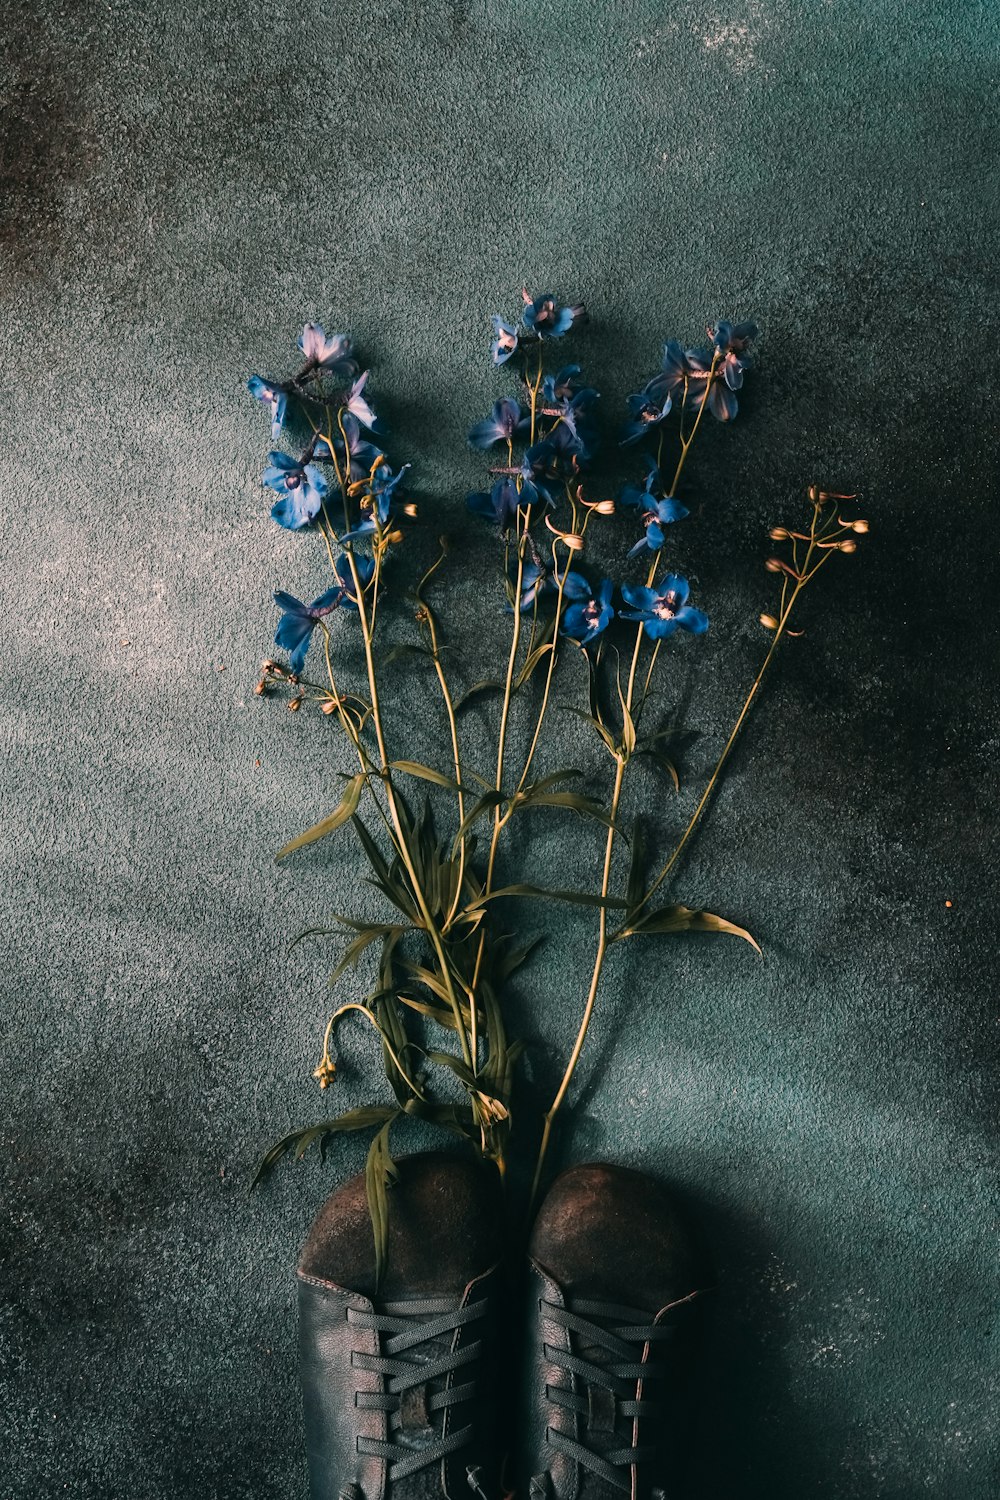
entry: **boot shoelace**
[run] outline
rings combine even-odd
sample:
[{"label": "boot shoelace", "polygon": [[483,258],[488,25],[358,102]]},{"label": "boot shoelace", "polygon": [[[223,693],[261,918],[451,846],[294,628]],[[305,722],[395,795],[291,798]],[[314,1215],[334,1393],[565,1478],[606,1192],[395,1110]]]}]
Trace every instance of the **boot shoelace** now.
[{"label": "boot shoelace", "polygon": [[461,1385],[450,1384],[449,1377],[457,1370],[475,1366],[481,1357],[482,1340],[478,1338],[453,1349],[454,1333],[486,1316],[487,1300],[457,1307],[453,1299],[429,1299],[383,1304],[379,1312],[348,1308],[347,1319],[354,1326],[377,1332],[382,1354],[352,1353],[353,1367],[382,1375],[385,1388],[379,1392],[356,1392],[355,1403],[359,1409],[387,1413],[391,1441],[357,1437],[357,1452],[387,1460],[389,1482],[405,1478],[465,1447],[475,1435],[472,1424],[441,1436],[449,1409],[476,1394],[476,1370],[468,1369],[469,1378]]},{"label": "boot shoelace", "polygon": [[[542,1301],[540,1307],[543,1318],[570,1332],[570,1349],[544,1345],[546,1361],[575,1378],[572,1388],[546,1385],[546,1398],[555,1406],[574,1412],[581,1420],[576,1428],[586,1436],[586,1442],[549,1427],[546,1434],[548,1444],[620,1491],[632,1492],[631,1467],[652,1458],[655,1448],[638,1442],[639,1418],[652,1415],[662,1406],[659,1400],[644,1397],[645,1383],[662,1378],[666,1371],[648,1355],[648,1347],[671,1339],[676,1325],[674,1313],[653,1324],[647,1311],[577,1297],[566,1308]],[[631,1439],[624,1446],[618,1418],[630,1419]],[[693,1297],[671,1305],[678,1313],[687,1308]]]}]

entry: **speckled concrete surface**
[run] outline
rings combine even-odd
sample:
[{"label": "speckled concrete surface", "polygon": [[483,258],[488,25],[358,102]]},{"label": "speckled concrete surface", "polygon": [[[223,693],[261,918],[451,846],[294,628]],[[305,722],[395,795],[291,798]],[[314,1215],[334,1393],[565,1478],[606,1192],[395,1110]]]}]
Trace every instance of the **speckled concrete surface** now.
[{"label": "speckled concrete surface", "polygon": [[[998,129],[992,114],[1000,25],[993,5],[921,0],[720,0],[720,4],[321,4],[15,3],[5,11],[2,279],[5,996],[0,1022],[4,1077],[0,1311],[0,1495],[295,1500],[305,1492],[294,1372],[291,1264],[311,1213],[362,1146],[280,1173],[262,1197],[246,1197],[259,1149],[320,1109],[309,1075],[325,1007],[323,950],[285,951],[285,939],[362,873],[354,852],[278,871],[270,852],[328,803],[334,760],[325,726],[252,698],[253,671],[273,625],[270,589],[308,583],[319,563],[270,523],[256,483],[265,430],[241,386],[250,368],[276,369],[306,316],[355,332],[390,408],[395,456],[415,461],[424,515],[468,544],[453,603],[471,674],[491,659],[492,556],[460,504],[479,470],[462,437],[500,388],[483,355],[488,319],[527,283],[585,296],[595,315],[582,347],[609,409],[655,362],[663,336],[694,337],[706,316],[755,315],[763,329],[760,367],[739,422],[696,456],[681,556],[714,620],[711,635],[678,662],[676,691],[700,732],[686,768],[695,788],[756,668],[766,531],[810,479],[862,490],[875,535],[808,609],[808,635],[788,648],[676,893],[745,921],[767,952],[693,939],[617,955],[578,1096],[567,1154],[623,1157],[676,1183],[714,1250],[721,1290],[687,1494],[781,1500],[990,1500],[996,1493],[995,1035],[996,611],[993,378]],[[557,1048],[577,1010],[588,920],[571,916],[519,992],[522,1025],[535,1042]],[[569,837],[582,881],[598,862],[591,835],[555,826],[524,849],[541,875]],[[403,677],[394,699],[410,745],[434,729]],[[534,1046],[523,1107],[530,1112],[552,1077],[551,1053]],[[365,1052],[338,1082],[344,1104],[365,1098]]]}]

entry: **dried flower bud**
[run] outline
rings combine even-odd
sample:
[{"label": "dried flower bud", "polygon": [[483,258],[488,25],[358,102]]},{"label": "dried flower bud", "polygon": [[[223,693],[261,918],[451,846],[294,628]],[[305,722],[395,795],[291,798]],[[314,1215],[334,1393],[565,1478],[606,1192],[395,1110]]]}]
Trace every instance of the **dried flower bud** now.
[{"label": "dried flower bud", "polygon": [[852,539],[847,539],[838,543],[840,551],[847,553],[854,553],[857,549],[857,543]]},{"label": "dried flower bud", "polygon": [[397,544],[403,541],[403,534],[399,529],[395,529],[386,535],[386,541],[390,544]]},{"label": "dried flower bud", "polygon": [[584,540],[581,535],[574,533],[564,533],[551,523],[550,519],[546,516],[545,525],[570,551],[579,552],[584,549]]},{"label": "dried flower bud", "polygon": [[858,534],[867,534],[869,530],[869,522],[864,519],[859,519],[851,523],[851,530]]},{"label": "dried flower bud", "polygon": [[815,504],[821,499],[821,495],[817,485],[811,485],[807,492],[809,500]]},{"label": "dried flower bud", "polygon": [[767,629],[773,631],[777,630],[778,626],[778,622],[776,618],[771,615],[765,613],[760,615],[759,619],[761,624]]},{"label": "dried flower bud", "polygon": [[418,510],[416,503],[408,503],[402,506],[403,514],[410,518],[414,518],[417,516]]},{"label": "dried flower bud", "polygon": [[769,532],[769,537],[774,540],[788,540],[791,534],[786,528],[779,526],[775,526]]},{"label": "dried flower bud", "polygon": [[775,573],[784,571],[784,564],[779,558],[773,557],[767,560],[765,564],[766,570]]},{"label": "dried flower bud", "polygon": [[599,514],[607,516],[615,513],[615,502],[611,499],[606,499],[596,503],[592,508]]},{"label": "dried flower bud", "polygon": [[280,665],[271,659],[264,659],[261,663],[261,673],[273,673],[281,671]]},{"label": "dried flower bud", "polygon": [[294,696],[288,703],[288,712],[297,712],[300,708],[303,701],[303,695]]},{"label": "dried flower bud", "polygon": [[334,714],[337,710],[337,703],[332,699],[323,703],[320,711],[327,715]]},{"label": "dried flower bud", "polygon": [[325,1090],[334,1081],[336,1073],[336,1063],[326,1054],[313,1072],[313,1076],[318,1080],[320,1089]]},{"label": "dried flower bud", "polygon": [[269,685],[266,679],[262,678],[254,685],[254,694],[258,696],[264,696],[269,690]]}]

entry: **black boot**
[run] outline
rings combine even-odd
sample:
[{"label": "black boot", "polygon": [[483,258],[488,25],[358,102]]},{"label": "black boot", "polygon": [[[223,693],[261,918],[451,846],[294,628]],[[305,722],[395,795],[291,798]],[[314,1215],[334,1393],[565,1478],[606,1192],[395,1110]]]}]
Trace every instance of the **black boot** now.
[{"label": "black boot", "polygon": [[386,1272],[376,1293],[374,1247],[362,1173],[329,1197],[311,1228],[299,1265],[299,1343],[311,1500],[472,1500],[477,1489],[489,1500],[497,1495],[493,1391],[496,1307],[501,1253],[501,1214],[496,1174],[462,1157],[427,1152],[398,1160],[399,1180],[390,1191],[389,1240]]},{"label": "black boot", "polygon": [[666,1192],[653,1178],[604,1163],[572,1168],[557,1178],[543,1203],[533,1228],[529,1253],[520,1491],[525,1500],[622,1500],[672,1500],[679,1456],[675,1443],[685,1436],[683,1412],[692,1354],[693,1317],[707,1278]]}]

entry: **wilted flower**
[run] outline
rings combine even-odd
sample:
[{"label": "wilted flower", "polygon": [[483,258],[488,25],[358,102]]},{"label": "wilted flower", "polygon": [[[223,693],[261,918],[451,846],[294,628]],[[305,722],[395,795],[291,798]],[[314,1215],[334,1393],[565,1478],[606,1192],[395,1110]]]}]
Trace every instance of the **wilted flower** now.
[{"label": "wilted flower", "polygon": [[297,343],[306,358],[307,363],[302,375],[318,369],[329,373],[350,377],[357,373],[357,363],[351,356],[352,341],[348,335],[336,334],[327,337],[322,326],[316,323],[306,323]]},{"label": "wilted flower", "polygon": [[344,403],[348,411],[356,418],[359,423],[370,431],[377,432],[381,430],[379,420],[363,394],[370,372],[364,371],[354,381],[349,389]]},{"label": "wilted flower", "polygon": [[262,484],[278,493],[282,497],[272,506],[271,515],[274,520],[287,529],[300,529],[310,525],[319,513],[328,489],[327,480],[317,466],[279,451],[273,451],[268,454],[268,465],[262,476]]},{"label": "wilted flower", "polygon": [[648,383],[641,392],[627,396],[627,402],[630,418],[623,431],[620,445],[626,445],[636,441],[664,421],[672,408],[672,396],[658,387],[655,380]]},{"label": "wilted flower", "polygon": [[506,532],[515,523],[520,502],[520,492],[513,477],[509,476],[502,476],[497,478],[488,492],[476,492],[468,494],[466,504],[471,511],[496,524],[502,532]]},{"label": "wilted flower", "polygon": [[494,404],[491,415],[473,426],[469,431],[468,440],[473,447],[484,450],[501,440],[511,441],[514,436],[526,429],[529,425],[527,416],[518,401],[504,397]]},{"label": "wilted flower", "polygon": [[686,603],[690,591],[688,581],[679,575],[667,574],[656,588],[626,585],[622,586],[622,596],[631,608],[620,611],[622,618],[641,622],[647,635],[656,640],[667,638],[681,628],[693,634],[701,634],[708,630],[708,616]]},{"label": "wilted flower", "polygon": [[533,299],[525,289],[522,294],[525,305],[523,320],[526,328],[541,338],[563,336],[584,316],[584,305],[567,306],[558,304],[552,293],[546,293]]},{"label": "wilted flower", "polygon": [[507,323],[498,315],[494,315],[493,320],[495,336],[491,349],[493,364],[498,365],[508,361],[518,348],[519,336],[517,328]]},{"label": "wilted flower", "polygon": [[[523,563],[521,573],[521,589],[520,608],[522,612],[532,608],[537,600],[545,593],[556,592],[556,584],[552,568],[535,561],[529,560]],[[511,584],[516,585],[516,572],[512,571]],[[507,613],[513,613],[512,607],[508,604]]]},{"label": "wilted flower", "polygon": [[280,434],[285,418],[288,400],[288,392],[279,385],[268,382],[254,373],[247,382],[248,389],[253,396],[269,409],[272,425],[272,437],[277,438]]},{"label": "wilted flower", "polygon": [[581,574],[571,571],[566,574],[563,584],[564,597],[573,601],[563,614],[561,627],[563,632],[585,646],[603,632],[614,617],[615,612],[612,606],[613,585],[610,579],[603,579],[595,590]]},{"label": "wilted flower", "polygon": [[[340,423],[347,440],[347,452],[349,456],[349,477],[353,480],[367,477],[378,460],[384,457],[381,449],[361,437],[361,429],[357,419],[348,409],[340,417]],[[314,454],[316,458],[329,460],[332,456],[329,440],[321,435],[314,440]],[[333,451],[339,465],[343,468],[345,461],[344,442],[338,429],[333,436]]]}]

